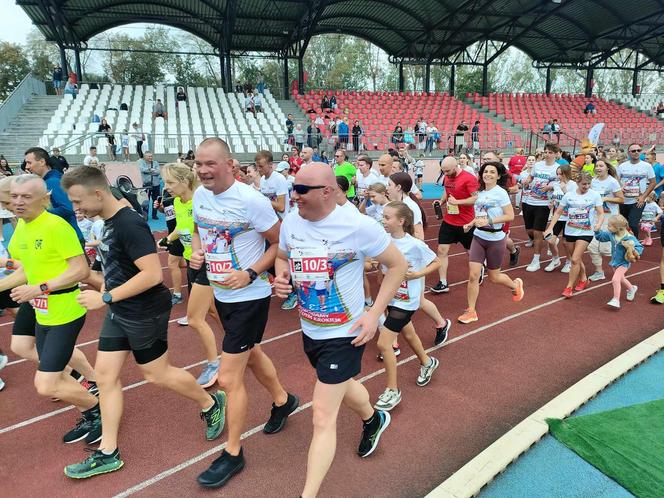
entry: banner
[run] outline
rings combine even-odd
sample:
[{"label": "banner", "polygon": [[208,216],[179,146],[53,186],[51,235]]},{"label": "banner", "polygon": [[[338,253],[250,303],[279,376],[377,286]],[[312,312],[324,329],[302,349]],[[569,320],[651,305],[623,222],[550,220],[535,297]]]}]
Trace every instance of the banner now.
[{"label": "banner", "polygon": [[591,129],[588,135],[588,138],[591,143],[595,145],[598,145],[600,135],[603,130],[605,123],[596,123]]}]

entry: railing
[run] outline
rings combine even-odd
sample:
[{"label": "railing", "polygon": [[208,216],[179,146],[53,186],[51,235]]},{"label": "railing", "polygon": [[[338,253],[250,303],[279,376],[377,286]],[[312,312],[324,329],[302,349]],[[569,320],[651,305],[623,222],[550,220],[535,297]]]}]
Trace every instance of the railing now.
[{"label": "railing", "polygon": [[45,83],[35,78],[32,73],[28,73],[4,102],[0,106],[0,131],[4,131],[12,120],[14,119],[24,104],[29,101],[34,94],[41,95],[46,95],[46,88]]}]

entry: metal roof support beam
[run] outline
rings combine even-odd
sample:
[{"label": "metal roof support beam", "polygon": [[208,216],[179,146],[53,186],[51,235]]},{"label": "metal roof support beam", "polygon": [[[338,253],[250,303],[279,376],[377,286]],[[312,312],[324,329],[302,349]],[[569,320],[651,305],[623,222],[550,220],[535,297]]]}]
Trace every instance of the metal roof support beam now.
[{"label": "metal roof support beam", "polygon": [[488,96],[488,69],[489,65],[488,54],[488,39],[484,43],[484,63],[482,67],[482,96]]},{"label": "metal roof support beam", "polygon": [[59,53],[60,51],[61,66],[64,75],[66,79],[67,78],[69,73],[64,45],[58,43]]},{"label": "metal roof support beam", "polygon": [[432,63],[428,62],[425,65],[424,86],[424,90],[426,93],[430,93],[431,73],[431,64]]},{"label": "metal roof support beam", "polygon": [[455,96],[455,89],[456,69],[456,65],[452,64],[450,67],[449,89],[449,95],[453,97]]},{"label": "metal roof support beam", "polygon": [[290,100],[289,83],[289,67],[288,69],[289,61],[288,52],[284,50],[283,59],[283,65],[284,63],[283,72],[284,83],[283,94],[283,100]]},{"label": "metal roof support beam", "polygon": [[640,93],[640,89],[638,84],[639,68],[638,70],[639,60],[639,56],[638,52],[635,52],[635,65],[633,73],[632,82],[632,96],[636,96]]},{"label": "metal roof support beam", "polygon": [[328,4],[328,0],[314,0],[309,6],[306,15],[301,19],[300,23],[295,30],[294,30],[288,43],[291,45],[299,39],[301,42],[299,49],[299,58],[303,58],[309,43],[324,11]]},{"label": "metal roof support beam", "polygon": [[303,57],[298,57],[297,62],[298,60],[298,94],[300,95],[304,95],[305,91],[304,67],[303,64]]},{"label": "metal roof support beam", "polygon": [[398,64],[398,91],[403,93],[404,89],[404,72],[403,63],[401,60]]},{"label": "metal roof support beam", "polygon": [[551,72],[551,68],[549,65],[546,69],[545,93],[545,94],[550,96],[551,92],[552,83]]},{"label": "metal roof support beam", "polygon": [[224,64],[225,74],[226,92],[230,94],[233,90],[232,71],[231,62],[232,40],[237,12],[237,0],[227,0],[224,18],[224,22],[222,23],[221,40],[220,49],[221,47],[221,56],[225,59]]},{"label": "metal roof support beam", "polygon": [[75,64],[75,68],[78,82],[79,82],[79,85],[83,79],[82,69],[80,55],[80,46],[76,46],[74,49]]},{"label": "metal roof support beam", "polygon": [[585,88],[585,98],[591,98],[594,84],[594,66],[589,66],[586,71]]}]

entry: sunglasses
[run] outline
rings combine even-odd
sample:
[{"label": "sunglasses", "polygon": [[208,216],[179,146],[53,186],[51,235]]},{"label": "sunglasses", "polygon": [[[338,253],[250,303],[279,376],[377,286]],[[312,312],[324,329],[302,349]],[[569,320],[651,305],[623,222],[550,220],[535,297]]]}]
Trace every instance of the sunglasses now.
[{"label": "sunglasses", "polygon": [[640,152],[643,150],[641,149],[632,149],[628,152],[634,153],[636,152]]},{"label": "sunglasses", "polygon": [[322,189],[326,187],[326,186],[321,185],[317,185],[313,186],[300,184],[293,184],[293,189],[297,194],[301,195],[305,195],[311,190],[318,189]]}]

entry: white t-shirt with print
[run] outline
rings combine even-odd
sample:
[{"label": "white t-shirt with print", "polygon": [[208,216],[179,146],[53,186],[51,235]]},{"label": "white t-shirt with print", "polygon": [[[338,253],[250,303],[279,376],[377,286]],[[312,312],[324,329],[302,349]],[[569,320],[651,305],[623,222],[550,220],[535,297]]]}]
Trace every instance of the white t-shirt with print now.
[{"label": "white t-shirt with print", "polygon": [[[476,218],[485,217],[496,218],[503,215],[503,208],[511,203],[509,196],[506,190],[499,186],[496,186],[489,190],[483,190],[478,192],[478,197],[474,205],[475,215]],[[474,231],[474,236],[487,241],[498,241],[506,238],[506,233],[502,230],[495,232],[489,232],[476,228]],[[486,228],[501,229],[504,223],[494,223],[490,225]]]},{"label": "white t-shirt with print", "polygon": [[366,197],[366,192],[368,188],[372,185],[376,183],[380,183],[378,176],[372,169],[366,177],[361,172],[356,175],[357,188],[356,186],[356,194],[358,198],[363,199]]},{"label": "white t-shirt with print", "polygon": [[290,200],[288,180],[281,173],[272,172],[269,178],[262,176],[260,180],[260,192],[271,201],[276,201],[278,196],[283,195],[285,196],[284,208],[284,212],[278,212],[277,215],[282,220],[288,212],[290,207]]},{"label": "white t-shirt with print", "polygon": [[[602,198],[607,197],[615,197],[615,193],[623,189],[618,181],[618,180],[611,176],[607,176],[603,181],[596,177],[591,180],[591,188],[599,193]],[[603,208],[605,215],[605,219],[604,223],[608,222],[608,217],[612,215],[617,215],[619,212],[619,204],[603,202]]]},{"label": "white t-shirt with print", "polygon": [[523,202],[533,206],[548,206],[551,195],[550,191],[545,193],[542,188],[557,180],[557,176],[556,172],[559,165],[555,163],[549,166],[543,160],[534,164],[530,173],[532,180],[529,187],[529,193]]},{"label": "white t-shirt with print", "polygon": [[416,202],[412,200],[409,196],[405,195],[402,200],[411,210],[413,213],[413,226],[423,223],[422,217],[422,213],[419,207]]},{"label": "white t-shirt with print", "polygon": [[617,166],[617,170],[618,176],[622,184],[622,188],[624,195],[624,204],[628,205],[637,203],[638,197],[646,191],[648,186],[649,181],[655,178],[655,174],[652,165],[644,161],[640,161],[636,164],[626,161]]},{"label": "white t-shirt with print", "polygon": [[559,204],[567,207],[568,213],[568,219],[564,231],[565,235],[574,236],[593,236],[596,211],[595,207],[602,207],[602,202],[600,194],[596,191],[591,189],[584,194],[579,194],[577,190],[571,191],[564,195]]},{"label": "white t-shirt with print", "polygon": [[345,216],[354,216],[362,213],[360,213],[360,212],[355,205],[355,204],[349,201],[347,201],[343,203],[345,204],[338,206],[342,209],[341,210]]},{"label": "white t-shirt with print", "polygon": [[261,258],[265,251],[265,240],[261,233],[267,231],[277,223],[278,219],[268,199],[252,187],[237,181],[218,196],[201,186],[195,191],[193,199],[193,215],[201,241],[202,248],[205,253],[207,273],[216,299],[221,302],[231,303],[261,299],[271,295],[271,287],[267,272],[263,272],[253,283],[241,289],[233,290],[223,284],[230,270],[247,270]]},{"label": "white t-shirt with print", "polygon": [[[552,197],[554,212],[560,205],[561,200],[567,192],[575,192],[578,187],[574,181],[570,180],[566,183],[564,192],[560,181],[556,180],[557,181],[550,183],[553,188],[551,199]],[[568,221],[568,211],[567,207],[564,207],[562,215],[560,216],[559,221]]]},{"label": "white t-shirt with print", "polygon": [[656,202],[647,202],[643,210],[640,222],[654,222],[658,214],[662,214],[662,210]]},{"label": "white t-shirt with print", "polygon": [[[436,258],[436,254],[427,246],[425,242],[406,233],[404,237],[396,239],[392,237],[391,241],[401,252],[408,263],[409,270],[415,272],[420,271],[428,265]],[[405,310],[417,310],[420,305],[420,300],[422,292],[424,277],[411,280],[404,280],[389,304],[390,305]],[[387,269],[383,267],[383,273]]]},{"label": "white t-shirt with print", "polygon": [[362,284],[365,257],[373,258],[383,253],[390,245],[390,238],[381,226],[367,216],[356,216],[350,224],[338,205],[325,219],[314,222],[303,219],[298,213],[292,212],[284,219],[280,232],[279,247],[288,257],[292,280],[298,297],[300,317],[303,333],[314,340],[357,336],[359,331],[349,335],[350,328],[364,312],[364,292]]},{"label": "white t-shirt with print", "polygon": [[378,204],[374,203],[365,208],[366,215],[370,217],[382,225],[383,221],[383,211],[385,206]]}]

